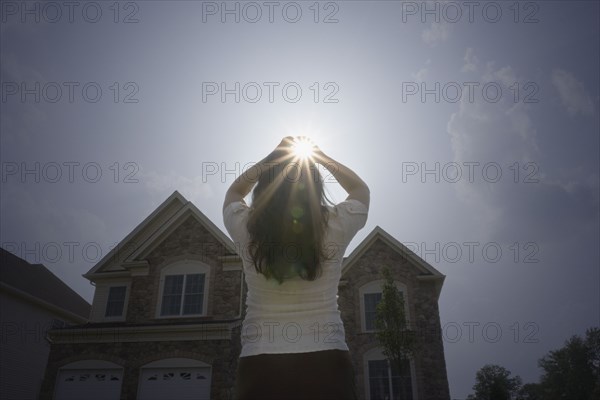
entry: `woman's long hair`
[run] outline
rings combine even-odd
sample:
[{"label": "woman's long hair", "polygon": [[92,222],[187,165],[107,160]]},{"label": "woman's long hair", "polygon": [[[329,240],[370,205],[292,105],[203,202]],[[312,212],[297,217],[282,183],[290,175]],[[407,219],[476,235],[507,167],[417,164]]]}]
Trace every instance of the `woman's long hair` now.
[{"label": "woman's long hair", "polygon": [[257,184],[253,192],[252,201],[247,227],[250,237],[249,252],[257,272],[262,273],[268,279],[274,278],[281,284],[286,278],[298,275],[303,279],[311,281],[317,279],[322,273],[322,264],[327,258],[324,249],[324,238],[329,216],[325,201],[331,203],[325,195],[322,177],[313,161],[309,159],[293,160],[283,152],[274,154],[268,168],[263,168],[259,175]]}]

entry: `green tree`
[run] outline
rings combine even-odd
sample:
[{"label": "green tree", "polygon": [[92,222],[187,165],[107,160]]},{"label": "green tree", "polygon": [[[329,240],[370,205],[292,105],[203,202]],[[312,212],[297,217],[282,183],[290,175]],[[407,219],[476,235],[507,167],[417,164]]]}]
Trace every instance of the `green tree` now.
[{"label": "green tree", "polygon": [[517,400],[540,400],[544,399],[541,385],[538,383],[528,383],[523,385],[519,391],[517,396]]},{"label": "green tree", "polygon": [[[395,365],[400,376],[404,376],[404,369],[405,361],[416,354],[419,350],[420,346],[417,340],[416,333],[412,330],[408,329],[406,319],[404,299],[402,294],[395,286],[391,270],[389,266],[384,266],[381,271],[385,281],[383,286],[382,297],[376,308],[375,323],[377,339],[383,348],[383,353],[391,364]],[[398,398],[398,394],[394,394],[394,398]]]},{"label": "green tree", "polygon": [[490,364],[486,364],[476,374],[476,382],[473,388],[476,394],[468,396],[468,399],[477,400],[508,400],[513,399],[517,395],[521,388],[522,382],[520,376],[510,377],[511,372],[501,366]]},{"label": "green tree", "polygon": [[544,370],[541,381],[544,400],[565,399],[597,399],[600,394],[600,328],[595,327],[587,330],[585,339],[575,335],[565,342],[564,347],[551,352],[538,361],[538,365]]},{"label": "green tree", "polygon": [[[555,400],[562,399],[594,400],[600,398],[600,328],[594,327],[587,330],[584,338],[575,335],[565,342],[564,346],[558,350],[552,351],[538,361],[538,365],[543,369],[543,374],[539,383],[527,383],[517,390],[516,400]],[[477,373],[477,384],[472,388],[477,392],[468,396],[467,400],[487,400],[511,398],[515,391],[508,391],[508,398],[504,388],[511,386],[509,376],[509,372],[500,367],[487,365]]]}]

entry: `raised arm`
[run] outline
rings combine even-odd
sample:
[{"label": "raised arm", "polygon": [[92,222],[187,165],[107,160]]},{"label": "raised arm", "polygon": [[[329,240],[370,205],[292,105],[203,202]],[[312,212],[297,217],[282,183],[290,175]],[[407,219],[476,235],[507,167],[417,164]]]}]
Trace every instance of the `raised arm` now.
[{"label": "raised arm", "polygon": [[289,136],[284,138],[278,146],[267,156],[244,172],[231,184],[226,193],[223,205],[223,212],[230,203],[237,201],[242,201],[250,192],[257,182],[261,172],[267,168],[271,164],[281,160],[277,158],[288,157],[292,143],[293,138]]},{"label": "raised arm", "polygon": [[314,154],[314,160],[324,166],[336,179],[342,187],[348,194],[346,200],[355,199],[369,207],[370,199],[370,191],[366,183],[354,172],[346,166],[326,155],[323,151],[316,147]]}]

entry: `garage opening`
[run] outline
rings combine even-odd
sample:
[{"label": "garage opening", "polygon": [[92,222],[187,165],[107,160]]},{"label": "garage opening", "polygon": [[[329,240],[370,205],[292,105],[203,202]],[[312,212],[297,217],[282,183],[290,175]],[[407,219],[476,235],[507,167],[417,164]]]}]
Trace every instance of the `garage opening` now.
[{"label": "garage opening", "polygon": [[137,400],[170,400],[174,399],[187,400],[210,400],[211,374],[211,366],[200,361],[186,358],[169,358],[156,361],[145,365],[140,368],[139,384]]},{"label": "garage opening", "polygon": [[54,400],[117,400],[121,398],[121,391],[123,376],[123,368],[117,364],[102,360],[84,360],[65,365],[58,370]]}]

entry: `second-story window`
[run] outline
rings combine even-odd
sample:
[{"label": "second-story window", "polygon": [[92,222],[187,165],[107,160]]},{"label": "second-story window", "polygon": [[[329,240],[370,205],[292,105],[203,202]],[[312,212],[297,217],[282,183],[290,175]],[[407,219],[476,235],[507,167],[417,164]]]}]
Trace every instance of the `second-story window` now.
[{"label": "second-story window", "polygon": [[[361,332],[375,332],[376,328],[375,323],[376,319],[377,307],[383,298],[382,293],[385,282],[382,280],[375,280],[365,284],[358,288],[360,305],[361,321]],[[405,313],[407,325],[410,323],[409,308],[406,302],[406,285],[401,282],[395,281],[395,285],[398,290],[400,295],[405,302]]]},{"label": "second-story window", "polygon": [[375,323],[376,311],[377,304],[381,301],[382,295],[381,291],[378,293],[368,293],[364,294],[364,298],[365,326],[366,330],[371,331],[376,329]]},{"label": "second-story window", "polygon": [[171,316],[194,315],[202,314],[203,310],[203,306],[205,279],[205,274],[201,273],[195,273],[191,274],[165,275],[160,316]]},{"label": "second-story window", "polygon": [[107,303],[105,314],[106,317],[111,317],[122,316],[124,308],[126,295],[126,286],[112,286],[109,290],[108,298]]}]

